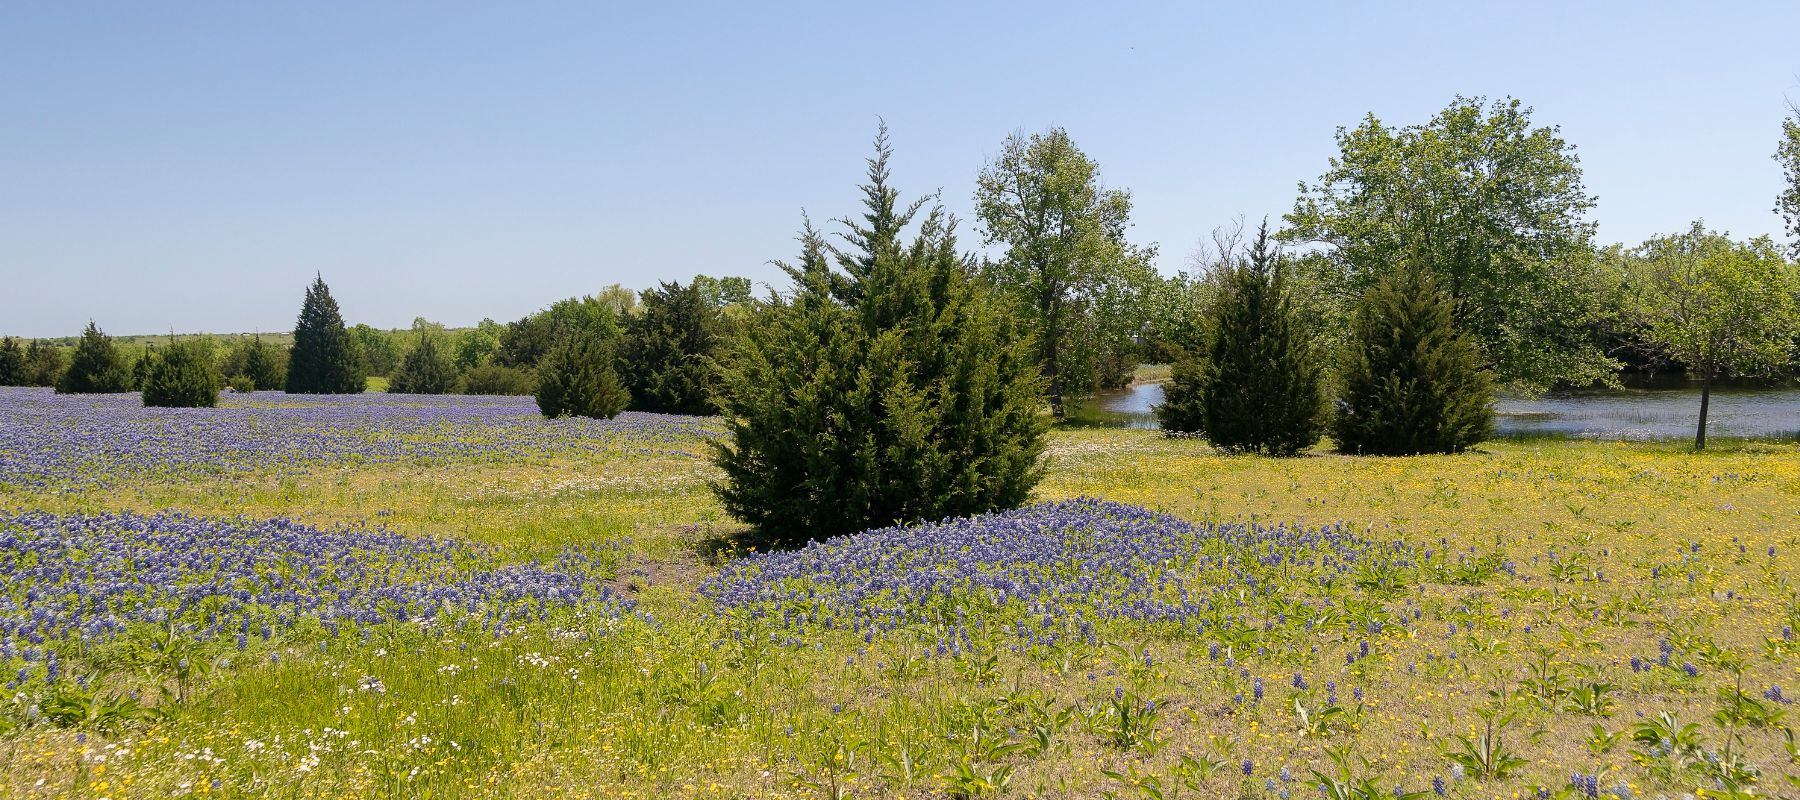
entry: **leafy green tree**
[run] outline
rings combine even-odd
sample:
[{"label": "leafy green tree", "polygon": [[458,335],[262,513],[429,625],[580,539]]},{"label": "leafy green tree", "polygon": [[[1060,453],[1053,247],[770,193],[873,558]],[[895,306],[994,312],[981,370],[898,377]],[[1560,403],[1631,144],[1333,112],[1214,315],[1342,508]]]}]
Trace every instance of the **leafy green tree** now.
[{"label": "leafy green tree", "polygon": [[505,328],[494,320],[483,318],[476,327],[459,333],[454,344],[454,360],[459,370],[468,371],[486,363],[498,349],[501,335]]},{"label": "leafy green tree", "polygon": [[731,435],[713,443],[724,477],[713,488],[728,512],[780,543],[796,543],[904,520],[933,519],[1013,506],[1025,500],[1040,475],[1046,421],[1039,413],[1043,387],[1028,338],[956,249],[955,221],[938,207],[924,215],[910,241],[902,240],[925,200],[902,206],[888,180],[890,151],[884,125],[863,188],[865,212],[858,221],[844,221],[844,248],[829,248],[809,223],[804,229],[799,263],[783,266],[795,283],[790,294],[774,296],[747,321],[723,362],[719,403]]},{"label": "leafy green tree", "polygon": [[1788,248],[1789,257],[1800,262],[1800,102],[1790,105],[1793,114],[1782,121],[1782,136],[1775,157],[1783,169],[1784,177],[1783,187],[1777,199],[1776,212],[1782,218],[1789,237]]},{"label": "leafy green tree", "polygon": [[392,376],[389,391],[399,393],[422,394],[443,394],[451,391],[457,384],[458,372],[446,348],[439,345],[441,334],[427,330],[421,332],[415,344],[407,353],[398,369]]},{"label": "leafy green tree", "polygon": [[508,324],[500,334],[498,348],[493,357],[494,363],[509,367],[535,368],[546,355],[568,336],[580,336],[611,344],[621,331],[618,314],[614,310],[623,299],[616,293],[605,299],[595,296],[561,300],[538,312]]},{"label": "leafy green tree", "polygon": [[1282,456],[1293,455],[1315,444],[1323,433],[1325,410],[1322,370],[1308,335],[1300,326],[1284,283],[1285,258],[1272,241],[1265,221],[1246,257],[1232,266],[1222,281],[1222,292],[1213,305],[1206,350],[1182,362],[1166,392],[1167,402],[1157,410],[1164,429],[1204,432],[1213,445],[1230,452],[1256,452]]},{"label": "leafy green tree", "polygon": [[59,349],[34,339],[28,345],[25,352],[26,376],[26,385],[44,387],[57,386],[66,368],[63,356]]},{"label": "leafy green tree", "polygon": [[547,417],[578,416],[610,420],[623,411],[630,401],[629,393],[615,370],[614,341],[576,332],[569,335],[546,356],[539,368],[535,397],[540,410]]},{"label": "leafy green tree", "polygon": [[296,325],[285,382],[286,392],[299,394],[362,393],[366,387],[365,374],[357,339],[345,327],[339,308],[320,276],[309,287]]},{"label": "leafy green tree", "polygon": [[0,386],[21,386],[28,385],[25,352],[18,339],[10,335],[0,340]]},{"label": "leafy green tree", "polygon": [[708,295],[707,288],[698,278],[685,287],[678,283],[665,283],[641,294],[642,313],[629,320],[620,348],[620,370],[630,389],[633,409],[662,413],[709,414],[715,411],[709,392],[715,376],[714,358],[721,339],[723,316],[720,308]]},{"label": "leafy green tree", "polygon": [[402,355],[401,350],[394,333],[377,329],[364,323],[348,327],[349,333],[354,338],[366,375],[389,377],[398,366]]},{"label": "leafy green tree", "polygon": [[1482,98],[1458,98],[1426,124],[1395,129],[1371,115],[1355,130],[1338,129],[1339,154],[1316,184],[1302,189],[1283,236],[1289,241],[1323,244],[1334,274],[1320,275],[1341,301],[1360,296],[1385,275],[1415,265],[1429,270],[1455,301],[1458,326],[1475,337],[1482,359],[1503,380],[1528,391],[1560,384],[1585,385],[1613,380],[1617,364],[1603,352],[1593,335],[1596,319],[1605,315],[1602,271],[1592,253],[1593,224],[1584,218],[1595,202],[1584,190],[1578,158],[1554,127],[1532,127],[1531,110],[1510,99],[1484,107]]},{"label": "leafy green tree", "polygon": [[77,344],[67,370],[62,373],[56,384],[57,393],[118,393],[131,391],[132,380],[130,368],[112,338],[104,334],[91,320]]},{"label": "leafy green tree", "polygon": [[214,344],[209,337],[190,337],[170,344],[161,350],[147,352],[145,357],[151,363],[142,387],[143,405],[153,407],[214,408],[223,382],[218,368]]},{"label": "leafy green tree", "polygon": [[458,389],[459,393],[473,395],[499,395],[518,396],[535,394],[537,386],[536,379],[532,372],[520,368],[503,366],[491,363],[483,363],[464,372]]},{"label": "leafy green tree", "polygon": [[1704,449],[1712,383],[1719,377],[1770,374],[1791,365],[1795,333],[1800,330],[1800,275],[1768,236],[1739,243],[1696,222],[1686,233],[1650,239],[1635,251],[1638,305],[1646,339],[1683,364],[1701,381],[1701,400],[1695,438],[1695,449]]},{"label": "leafy green tree", "polygon": [[1493,429],[1493,389],[1473,340],[1456,327],[1453,300],[1422,270],[1406,269],[1384,275],[1356,307],[1349,346],[1341,371],[1342,389],[1331,431],[1338,449],[1344,453],[1386,455],[1459,452],[1490,437]]},{"label": "leafy green tree", "polygon": [[1056,127],[1042,134],[1009,136],[1000,154],[979,174],[975,201],[986,244],[1004,246],[1004,256],[986,266],[986,274],[1016,306],[1037,337],[1038,359],[1047,381],[1048,399],[1054,416],[1064,417],[1064,395],[1083,393],[1115,382],[1137,362],[1134,336],[1142,332],[1144,318],[1142,296],[1157,276],[1151,264],[1155,249],[1135,247],[1125,240],[1131,206],[1130,193],[1101,186],[1098,165],[1078,149],[1065,130]]}]

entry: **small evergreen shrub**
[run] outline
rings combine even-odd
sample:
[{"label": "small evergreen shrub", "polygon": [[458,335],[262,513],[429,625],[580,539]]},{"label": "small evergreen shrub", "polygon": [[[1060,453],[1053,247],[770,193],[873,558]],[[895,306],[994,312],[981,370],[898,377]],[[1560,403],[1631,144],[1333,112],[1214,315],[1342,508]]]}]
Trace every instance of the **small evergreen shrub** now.
[{"label": "small evergreen shrub", "polygon": [[1265,221],[1245,259],[1232,266],[1211,309],[1205,354],[1178,361],[1157,416],[1167,431],[1203,433],[1213,445],[1229,452],[1255,452],[1281,456],[1293,455],[1315,444],[1324,431],[1326,415],[1322,368],[1313,351],[1311,337],[1300,327],[1285,285],[1285,260],[1272,241]]},{"label": "small evergreen shrub", "polygon": [[421,335],[417,343],[408,351],[391,377],[389,392],[416,394],[445,394],[456,386],[458,375],[447,348],[440,346],[437,335],[428,331]]},{"label": "small evergreen shrub", "polygon": [[100,331],[91,320],[78,342],[68,367],[56,382],[57,393],[120,393],[133,390],[131,370],[111,337]]},{"label": "small evergreen shrub", "polygon": [[1456,326],[1453,301],[1428,277],[1414,269],[1402,269],[1385,277],[1366,294],[1354,312],[1350,346],[1342,370],[1342,392],[1331,434],[1341,452],[1377,455],[1400,455],[1459,452],[1491,436],[1493,427],[1493,389],[1473,341]]},{"label": "small evergreen shrub", "polygon": [[609,420],[618,415],[629,403],[629,394],[615,370],[613,349],[610,342],[575,333],[552,349],[540,365],[535,399],[545,417],[579,416]]},{"label": "small evergreen shrub", "polygon": [[142,390],[144,406],[186,408],[215,407],[222,382],[218,371],[214,348],[210,339],[196,337],[173,343],[159,350],[147,353],[146,358],[150,363]]}]

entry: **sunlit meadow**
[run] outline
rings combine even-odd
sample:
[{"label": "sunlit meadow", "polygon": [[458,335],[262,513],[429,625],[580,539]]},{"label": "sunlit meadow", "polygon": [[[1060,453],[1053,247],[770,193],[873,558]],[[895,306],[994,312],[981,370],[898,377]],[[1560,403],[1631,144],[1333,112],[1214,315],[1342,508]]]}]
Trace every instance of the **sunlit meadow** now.
[{"label": "sunlit meadow", "polygon": [[221,409],[160,413],[123,398],[56,397],[43,390],[0,390],[0,795],[23,797],[305,796],[498,797],[1641,797],[1797,795],[1790,698],[1799,692],[1800,445],[1729,443],[1701,455],[1667,444],[1497,441],[1465,455],[1386,459],[1314,455],[1290,460],[1217,456],[1202,443],[1124,429],[1056,430],[1036,504],[1010,513],[885,529],[788,552],[758,553],[708,493],[710,420],[628,414],[613,422],[544,421],[525,398],[225,396]]}]

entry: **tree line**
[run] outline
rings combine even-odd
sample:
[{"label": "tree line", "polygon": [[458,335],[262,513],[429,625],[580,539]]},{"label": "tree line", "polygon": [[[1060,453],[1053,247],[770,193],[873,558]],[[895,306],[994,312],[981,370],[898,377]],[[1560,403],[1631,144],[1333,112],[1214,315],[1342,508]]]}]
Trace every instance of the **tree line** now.
[{"label": "tree line", "polygon": [[891,181],[889,136],[883,125],[866,168],[861,212],[823,231],[804,221],[786,289],[753,298],[748,280],[699,277],[637,293],[618,287],[560,302],[504,326],[490,321],[454,335],[420,319],[400,347],[360,326],[346,327],[321,277],[307,291],[290,349],[253,339],[216,354],[205,341],[154,349],[129,366],[92,323],[65,369],[53,348],[0,341],[0,378],[82,392],[144,389],[146,402],[206,405],[221,384],[302,392],[361,392],[366,374],[385,370],[392,391],[534,394],[544,414],[610,417],[625,409],[720,414],[733,435],[714,444],[724,476],[715,489],[728,511],[782,541],[1016,505],[1037,482],[1047,426],[1080,397],[1127,381],[1139,362],[1175,363],[1160,419],[1170,432],[1198,434],[1224,450],[1294,455],[1329,437],[1343,453],[1392,454],[1460,451],[1491,434],[1493,392],[1616,383],[1623,370],[1684,369],[1703,386],[1697,444],[1703,448],[1707,399],[1716,378],[1784,373],[1800,353],[1800,112],[1784,122],[1776,154],[1787,183],[1775,206],[1796,245],[1785,254],[1769,237],[1742,239],[1696,224],[1635,246],[1598,246],[1575,148],[1518,101],[1459,97],[1429,121],[1396,128],[1372,116],[1336,134],[1339,153],[1273,228],[1221,230],[1195,270],[1164,278],[1151,265],[1157,247],[1129,241],[1131,194],[1104,185],[1099,167],[1063,129],[1009,136],[975,181],[976,234],[986,253],[961,250],[957,220],[931,195],[903,202]]}]

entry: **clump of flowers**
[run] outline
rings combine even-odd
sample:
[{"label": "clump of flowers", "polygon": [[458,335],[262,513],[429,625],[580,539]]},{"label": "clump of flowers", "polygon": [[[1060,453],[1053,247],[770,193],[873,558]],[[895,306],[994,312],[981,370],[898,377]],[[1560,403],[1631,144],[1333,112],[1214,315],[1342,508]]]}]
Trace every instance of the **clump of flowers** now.
[{"label": "clump of flowers", "polygon": [[1239,589],[1256,587],[1279,572],[1283,579],[1320,574],[1343,575],[1367,559],[1404,560],[1411,553],[1397,545],[1379,545],[1341,526],[1307,528],[1285,525],[1235,524],[1199,525],[1132,505],[1085,498],[921,525],[890,527],[814,543],[797,551],[753,555],[727,566],[700,588],[719,607],[790,630],[845,629],[871,634],[915,623],[951,626],[1005,620],[1027,644],[1043,643],[1070,630],[1092,638],[1092,623],[1102,620],[1174,623],[1203,629],[1210,625],[1236,625],[1245,601]]},{"label": "clump of flowers", "polygon": [[524,625],[566,615],[614,620],[632,613],[634,603],[615,594],[604,582],[611,577],[611,555],[601,550],[567,549],[549,563],[503,564],[493,550],[466,543],[406,536],[385,530],[353,527],[325,530],[286,520],[205,519],[183,515],[0,513],[0,656],[43,663],[46,679],[55,676],[58,650],[77,652],[145,627],[194,643],[232,641],[237,649],[307,625],[328,635],[388,623],[477,628],[502,636]]}]

